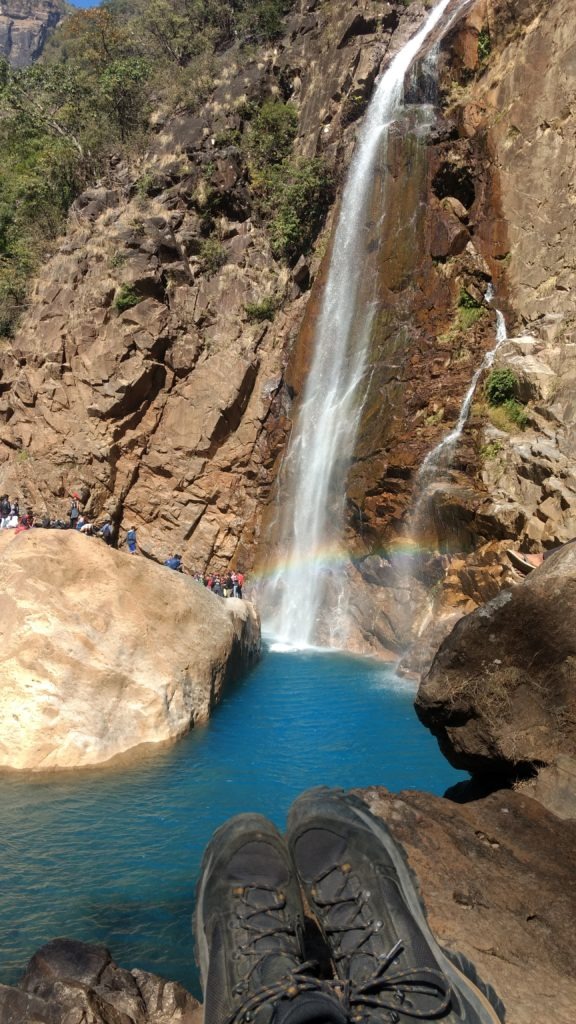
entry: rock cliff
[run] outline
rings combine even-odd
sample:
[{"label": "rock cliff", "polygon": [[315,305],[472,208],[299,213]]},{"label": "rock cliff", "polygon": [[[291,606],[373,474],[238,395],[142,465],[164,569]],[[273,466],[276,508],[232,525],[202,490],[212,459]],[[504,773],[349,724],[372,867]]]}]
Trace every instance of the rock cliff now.
[{"label": "rock cliff", "polygon": [[[15,341],[0,352],[2,482],[6,490],[18,492],[38,509],[55,509],[70,489],[85,488],[89,516],[107,509],[121,525],[128,516],[136,521],[144,550],[157,555],[169,535],[190,566],[222,568],[232,559],[252,562],[261,519],[289,424],[290,393],[283,379],[284,366],[304,311],[312,268],[304,260],[291,270],[272,256],[269,237],[257,214],[244,154],[237,142],[249,128],[245,109],[271,97],[291,98],[301,112],[295,155],[310,155],[321,149],[334,167],[341,156],[339,127],[346,96],[369,91],[377,68],[376,56],[387,47],[398,18],[392,5],[367,4],[374,15],[365,26],[342,0],[327,9],[308,4],[291,19],[284,44],[254,60],[232,53],[210,101],[196,114],[157,121],[152,150],[137,168],[113,158],[106,181],[78,198],[72,209],[67,237],[34,286],[30,309]],[[253,320],[248,310],[267,301],[280,308],[272,322]],[[120,313],[117,301],[129,287],[140,301]]]},{"label": "rock cliff", "polygon": [[143,744],[174,740],[209,715],[227,679],[236,676],[259,655],[259,625],[249,603],[216,597],[192,580],[140,557],[121,553],[75,531],[35,530],[16,534],[10,529],[0,533],[0,556],[2,560],[0,681],[0,766],[37,771],[102,764]]},{"label": "rock cliff", "polygon": [[576,817],[576,689],[574,671],[576,640],[574,593],[576,586],[576,546],[571,544],[553,554],[520,585],[502,593],[481,608],[462,619],[441,646],[428,675],[422,681],[415,706],[421,719],[437,737],[442,750],[451,763],[497,784],[526,779],[534,794],[556,813],[566,817]]},{"label": "rock cliff", "polygon": [[0,56],[5,58],[13,67],[20,68],[30,65],[41,56],[48,36],[56,27],[62,18],[65,11],[65,4],[59,0],[6,0],[0,6]]},{"label": "rock cliff", "polygon": [[[394,380],[375,374],[351,478],[353,542],[362,557],[362,538],[369,557],[356,562],[363,582],[380,584],[367,603],[363,588],[358,589],[358,622],[393,651],[402,652],[417,632],[419,662],[407,666],[418,673],[437,645],[441,618],[447,632],[458,615],[472,610],[515,580],[503,561],[503,550],[512,541],[532,550],[567,540],[572,532],[576,482],[570,456],[574,423],[571,397],[574,374],[574,283],[572,262],[560,239],[574,229],[563,169],[573,163],[576,141],[573,112],[575,88],[567,23],[569,4],[478,3],[445,41],[443,70],[440,76],[444,119],[430,141],[424,188],[427,193],[428,223],[421,226],[417,260],[407,283],[392,289],[409,310],[408,321],[400,300],[386,304],[386,320],[393,323],[383,331],[382,362],[394,355]],[[495,367],[512,371],[516,378],[516,397],[527,406],[525,428],[494,417],[479,385],[472,412],[449,467],[442,466],[426,497],[425,512],[413,539],[428,551],[446,550],[450,566],[415,562],[406,601],[406,578],[373,556],[374,551],[389,553],[407,534],[406,523],[419,498],[417,469],[427,452],[454,426],[460,404],[479,360],[478,345],[494,344],[495,324],[486,322],[487,312],[469,328],[457,308],[457,289],[462,286],[477,298],[490,277],[496,286],[496,304],[505,314],[510,341],[498,350]],[[400,353],[385,337],[404,333]]]},{"label": "rock cliff", "polygon": [[[272,96],[287,100],[299,114],[296,156],[321,155],[339,178],[350,159],[359,122],[379,72],[425,14],[421,3],[311,2],[296,5],[280,44],[250,60],[232,50],[214,93],[198,112],[156,118],[154,139],[141,162],[128,164],[115,154],[101,182],[74,203],[66,237],[34,285],[29,308],[15,341],[0,349],[0,486],[53,513],[73,490],[83,488],[88,516],[108,511],[120,526],[135,519],[145,552],[157,557],[168,542],[183,550],[188,567],[267,564],[273,539],[274,483],[301,389],[325,275],[332,215],[312,254],[291,267],[275,259],[255,202],[242,142],[249,128],[246,110]],[[381,299],[374,330],[371,380],[348,487],[347,539],[351,553],[351,648],[400,654],[432,620],[435,629],[405,666],[419,674],[449,625],[514,581],[501,553],[511,540],[533,549],[568,539],[576,496],[571,464],[574,301],[570,177],[575,148],[569,0],[477,0],[441,43],[439,117],[423,142],[410,135],[395,142],[390,165],[394,222],[385,237],[376,237],[370,271],[379,276]],[[409,581],[383,558],[403,539],[418,493],[417,471],[425,456],[453,426],[472,375],[495,339],[496,313],[483,297],[491,279],[511,337],[498,353],[498,366],[514,370],[526,427],[494,419],[481,390],[449,467],[444,467],[427,499],[425,531],[415,539],[430,553],[447,550],[451,562],[418,561]],[[426,93],[426,76],[420,73],[410,85],[415,100]],[[475,317],[464,317],[462,302],[473,302]],[[126,293],[140,301],[121,312]],[[254,319],[265,303],[273,319]]]}]

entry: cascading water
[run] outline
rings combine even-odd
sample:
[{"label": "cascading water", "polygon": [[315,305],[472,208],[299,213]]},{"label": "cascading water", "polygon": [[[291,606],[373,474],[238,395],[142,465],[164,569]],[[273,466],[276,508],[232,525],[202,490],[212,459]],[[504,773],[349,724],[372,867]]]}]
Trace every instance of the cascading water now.
[{"label": "cascading water", "polygon": [[[480,365],[474,374],[461,406],[457,422],[453,429],[435,448],[430,451],[424,460],[418,474],[416,484],[416,492],[419,494],[429,486],[440,469],[447,466],[468,419],[472,403],[479,380],[484,371],[492,366],[497,351],[501,344],[507,340],[507,331],[504,315],[500,310],[494,307],[496,318],[496,339],[494,347],[486,353]],[[486,302],[491,303],[494,297],[493,287],[490,283],[484,297]]]},{"label": "cascading water", "polygon": [[[260,593],[265,631],[278,641],[294,647],[306,647],[318,640],[318,609],[338,623],[346,618],[346,602],[341,586],[330,586],[330,564],[343,561],[344,553],[340,550],[347,476],[361,414],[368,355],[375,308],[374,282],[367,280],[365,261],[371,237],[369,223],[377,167],[385,166],[390,133],[402,112],[404,81],[410,67],[448,8],[452,7],[450,24],[471,0],[440,0],[419,30],[395,57],[380,80],[368,110],[344,189],[320,315],[316,327],[313,356],[296,425],[284,460],[280,491],[279,568]],[[339,629],[331,631],[330,645],[343,646],[346,638]],[[384,173],[380,208],[385,221],[386,209]],[[345,578],[340,568],[339,582]]]},{"label": "cascading water", "polygon": [[[434,544],[435,551],[430,550],[428,539],[438,533],[432,510],[435,490],[446,488],[442,480],[449,472],[456,447],[466,424],[481,375],[492,366],[498,349],[508,339],[504,314],[497,308],[493,306],[496,318],[496,331],[495,344],[484,356],[478,368],[474,373],[461,405],[457,421],[453,429],[428,453],[417,473],[414,490],[415,500],[404,534],[404,542],[400,554],[391,557],[402,582],[401,590],[410,595],[410,600],[413,610],[411,625],[413,634],[418,634],[428,621],[431,605],[426,592],[420,593],[420,600],[413,591],[414,580],[421,574],[422,563],[427,565],[441,546],[441,538],[437,537]],[[494,290],[490,283],[484,296],[486,303],[493,304]]]}]

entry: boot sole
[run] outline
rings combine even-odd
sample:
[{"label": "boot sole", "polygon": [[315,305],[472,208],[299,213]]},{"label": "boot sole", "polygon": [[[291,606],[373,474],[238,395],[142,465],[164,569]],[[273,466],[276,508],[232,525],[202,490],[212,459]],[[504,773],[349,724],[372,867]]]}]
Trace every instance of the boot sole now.
[{"label": "boot sole", "polygon": [[[481,1024],[503,1024],[505,1017],[504,1005],[491,987],[480,981],[474,967],[465,957],[457,955],[458,962],[454,961],[435,939],[427,921],[425,907],[419,892],[417,879],[409,865],[404,851],[393,838],[386,824],[378,819],[360,799],[342,790],[332,790],[321,787],[311,791],[311,795],[335,797],[343,802],[345,808],[353,812],[384,848],[394,868],[399,888],[405,903],[418,927],[425,938],[440,968],[451,981],[456,992],[463,995],[477,1015]],[[470,969],[473,978],[469,978],[464,971]],[[328,817],[328,807],[325,812]]]}]

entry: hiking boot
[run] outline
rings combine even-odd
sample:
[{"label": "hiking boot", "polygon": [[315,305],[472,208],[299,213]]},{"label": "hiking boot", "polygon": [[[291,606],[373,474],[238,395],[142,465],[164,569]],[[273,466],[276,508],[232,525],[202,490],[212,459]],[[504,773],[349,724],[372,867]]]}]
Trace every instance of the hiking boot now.
[{"label": "hiking boot", "polygon": [[239,1024],[250,1021],[260,1024],[301,1024],[315,1021],[320,1024],[347,1024],[347,1017],[330,984],[312,977],[312,964],[305,961],[303,946],[304,914],[298,881],[285,842],[273,824],[259,814],[243,814],[231,819],[216,831],[204,854],[197,891],[195,918],[196,951],[204,996],[204,1024]]},{"label": "hiking boot", "polygon": [[382,1024],[407,1024],[415,1020],[440,1020],[449,1024],[501,1024],[504,1009],[492,990],[478,981],[474,968],[463,958],[451,958],[436,942],[427,924],[424,908],[401,847],[394,840],[384,822],[374,816],[364,802],[340,790],[321,788],[306,792],[293,803],[288,818],[288,844],[307,899],[332,952],[336,973],[348,989],[348,1003],[351,1020]]}]

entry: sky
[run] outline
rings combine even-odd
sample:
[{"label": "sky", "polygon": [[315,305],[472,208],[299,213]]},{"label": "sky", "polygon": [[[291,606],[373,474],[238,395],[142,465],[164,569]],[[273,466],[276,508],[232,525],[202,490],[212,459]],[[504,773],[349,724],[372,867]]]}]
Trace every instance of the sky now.
[{"label": "sky", "polygon": [[100,0],[70,0],[70,1],[74,7],[85,9],[97,6],[99,6]]}]

